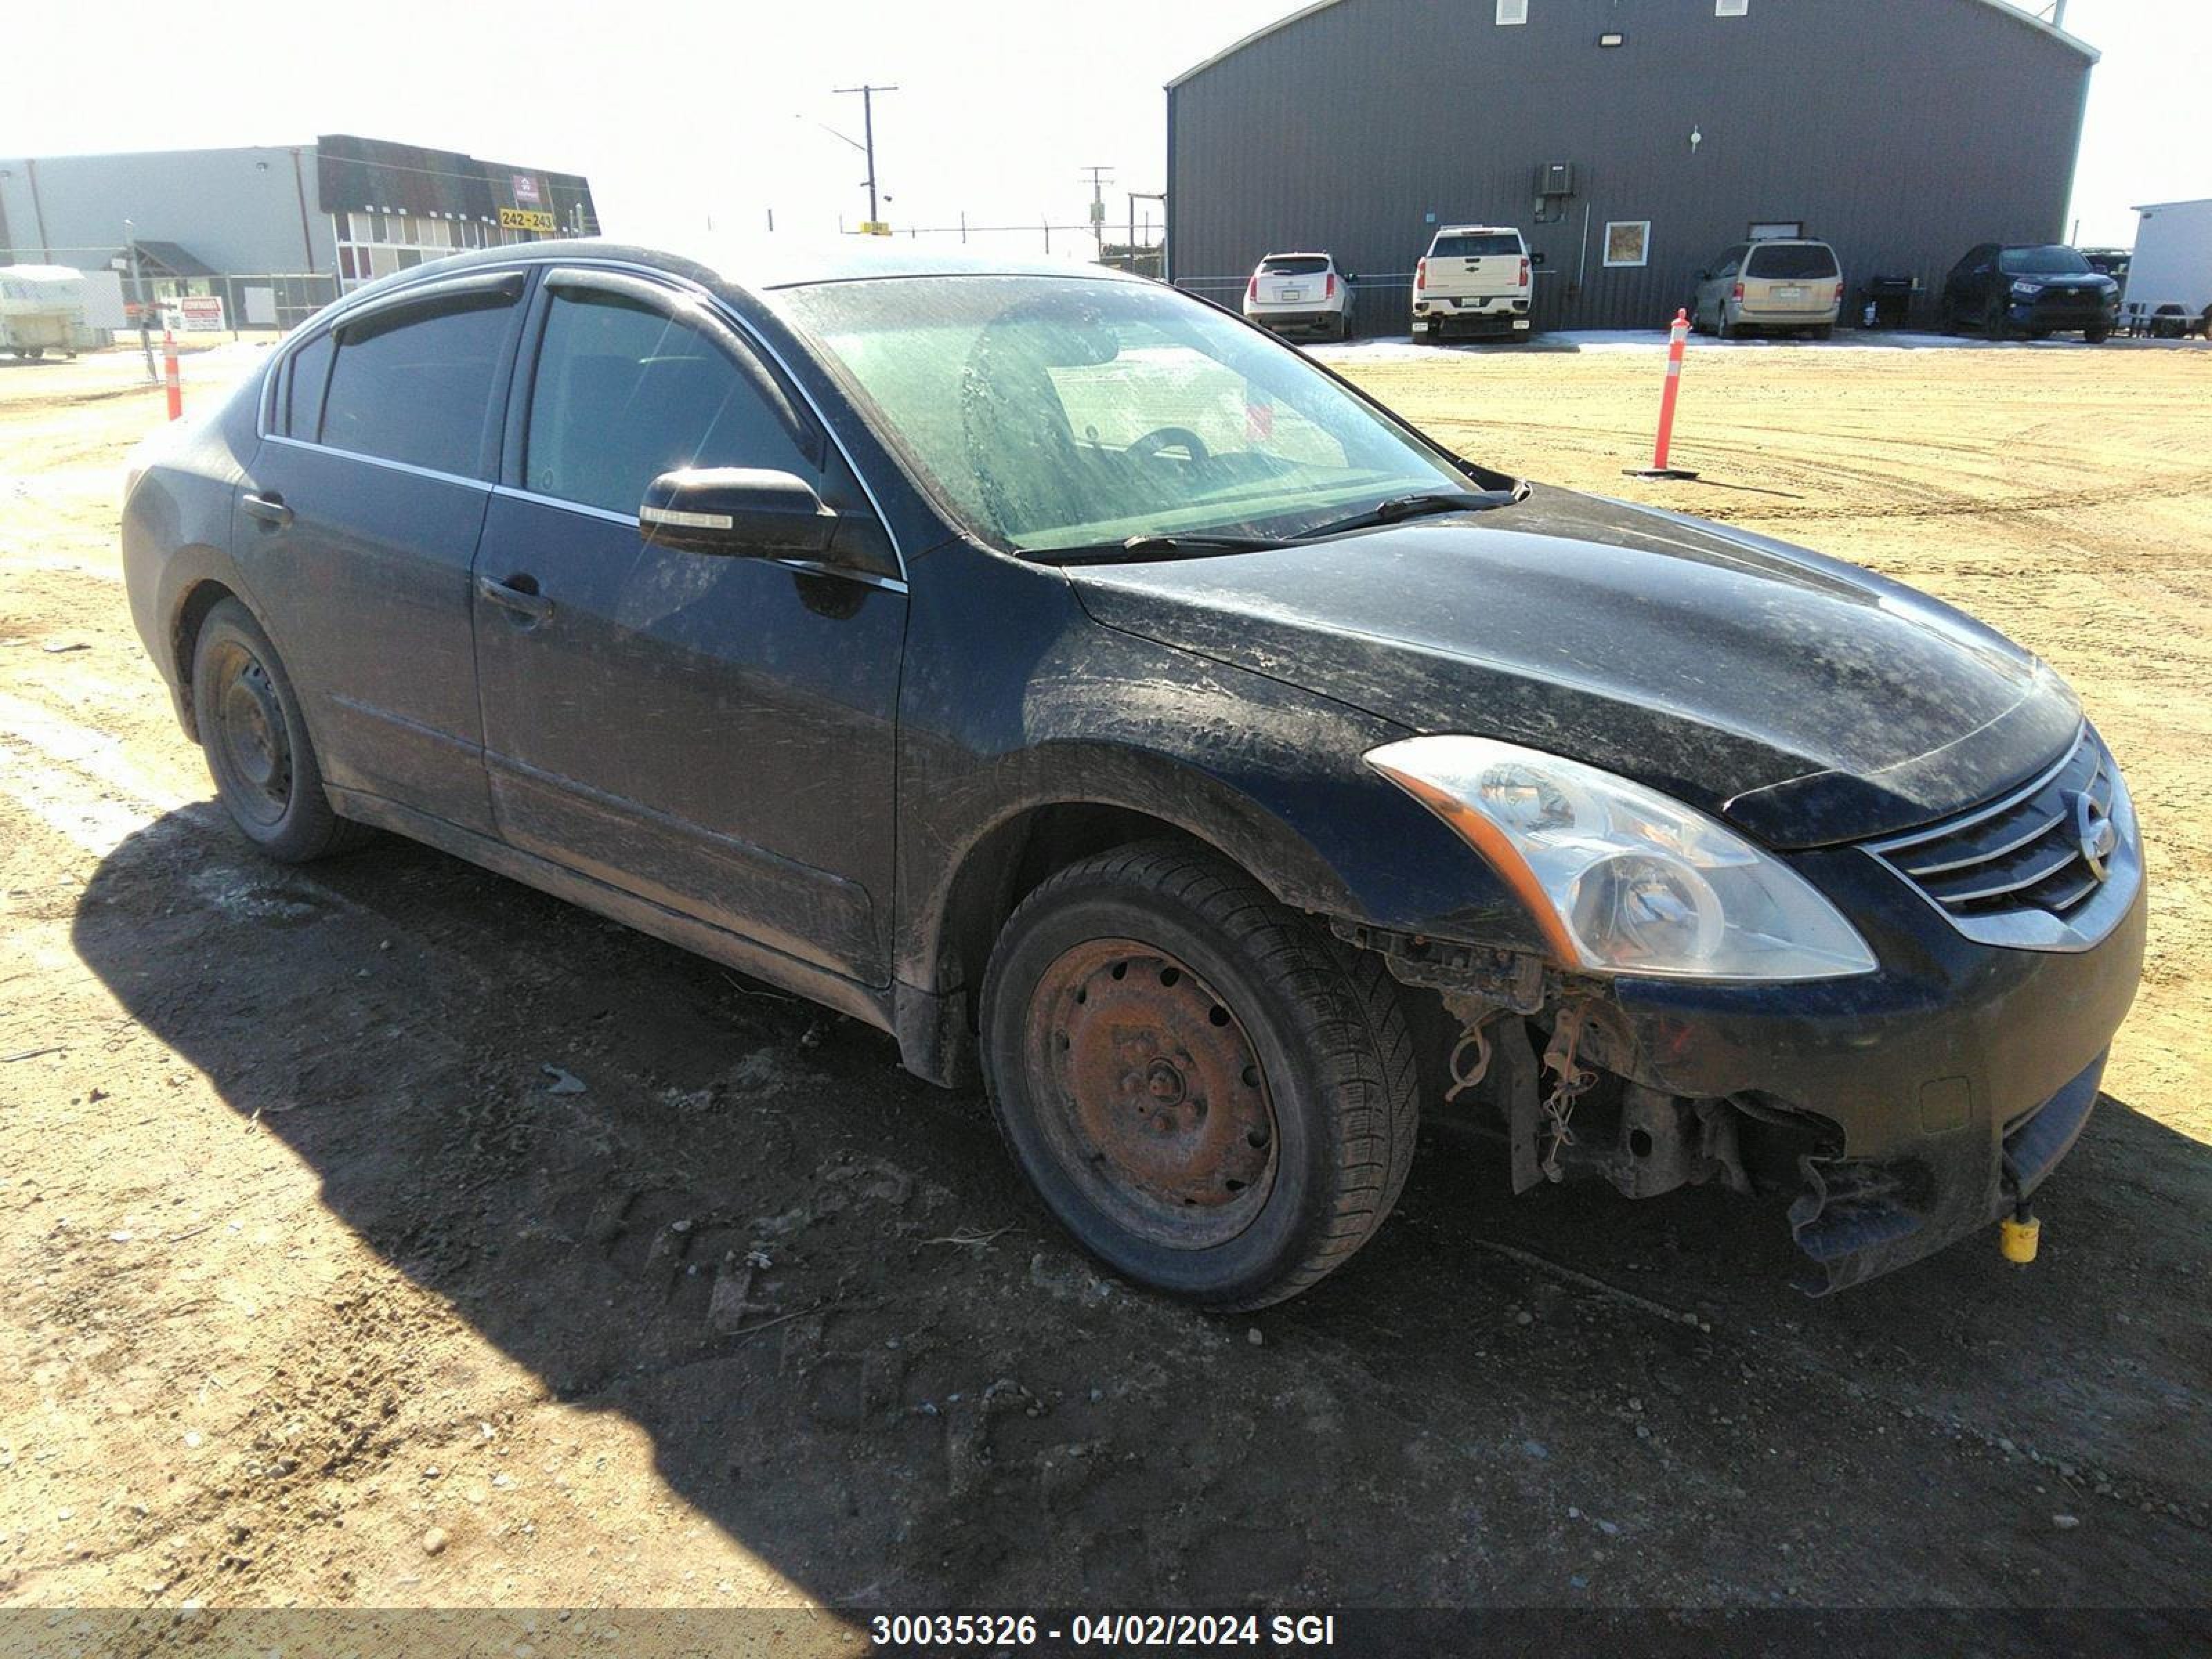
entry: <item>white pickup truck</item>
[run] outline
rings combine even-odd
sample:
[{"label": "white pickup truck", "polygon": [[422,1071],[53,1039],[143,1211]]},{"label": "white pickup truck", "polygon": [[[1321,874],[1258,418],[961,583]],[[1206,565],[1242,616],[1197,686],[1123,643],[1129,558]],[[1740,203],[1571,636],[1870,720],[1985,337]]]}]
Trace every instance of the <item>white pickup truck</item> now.
[{"label": "white pickup truck", "polygon": [[1463,225],[1440,227],[1416,269],[1412,294],[1412,337],[1416,343],[1440,340],[1449,333],[1525,337],[1530,331],[1532,260],[1524,236],[1513,227]]}]

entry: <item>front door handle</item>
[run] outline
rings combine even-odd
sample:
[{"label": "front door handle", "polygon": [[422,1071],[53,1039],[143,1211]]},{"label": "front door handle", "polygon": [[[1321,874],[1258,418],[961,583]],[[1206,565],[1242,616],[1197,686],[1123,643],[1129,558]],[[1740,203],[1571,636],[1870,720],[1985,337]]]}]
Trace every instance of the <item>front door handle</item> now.
[{"label": "front door handle", "polygon": [[516,574],[501,582],[481,574],[477,579],[477,591],[485,600],[511,611],[533,623],[543,622],[550,617],[554,608],[552,600],[538,592],[536,579],[526,574]]},{"label": "front door handle", "polygon": [[285,504],[281,495],[273,492],[261,493],[248,491],[240,497],[240,504],[248,515],[272,527],[283,527],[292,523],[295,516],[292,509]]}]

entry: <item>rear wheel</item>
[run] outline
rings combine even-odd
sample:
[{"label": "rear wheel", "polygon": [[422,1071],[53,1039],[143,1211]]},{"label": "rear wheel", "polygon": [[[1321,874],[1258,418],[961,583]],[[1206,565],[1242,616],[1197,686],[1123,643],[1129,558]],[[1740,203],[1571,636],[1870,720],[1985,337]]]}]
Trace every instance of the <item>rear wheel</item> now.
[{"label": "rear wheel", "polygon": [[1808,331],[1809,338],[1818,342],[1825,342],[1832,339],[1834,332],[1834,325],[1821,325]]},{"label": "rear wheel", "polygon": [[2084,336],[2086,343],[2093,345],[2102,344],[2110,338],[2112,331],[2107,327],[2100,327],[2085,330]]},{"label": "rear wheel", "polygon": [[283,862],[305,862],[357,845],[369,832],[338,817],[331,807],[297,699],[276,651],[249,611],[235,599],[224,599],[210,610],[199,631],[193,658],[191,689],[196,724],[222,803],[240,831],[266,855]]},{"label": "rear wheel", "polygon": [[982,990],[983,1055],[994,1115],[1014,1158],[1053,1213],[1084,1247],[1119,1273],[1155,1289],[1217,1309],[1253,1308],[1297,1294],[1350,1257],[1373,1233],[1396,1200],[1412,1158],[1418,1109],[1412,1045],[1394,985],[1379,960],[1346,948],[1216,856],[1177,843],[1152,842],[1098,855],[1054,876],[1021,904],[1000,938]]},{"label": "rear wheel", "polygon": [[1720,313],[1716,332],[1721,340],[1733,340],[1741,337],[1743,326],[1732,319],[1724,307]]}]

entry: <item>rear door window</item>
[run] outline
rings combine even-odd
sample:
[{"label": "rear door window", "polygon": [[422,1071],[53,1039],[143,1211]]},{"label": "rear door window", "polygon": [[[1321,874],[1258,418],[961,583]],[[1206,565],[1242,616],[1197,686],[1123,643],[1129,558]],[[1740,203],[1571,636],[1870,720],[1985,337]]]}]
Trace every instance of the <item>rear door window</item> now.
[{"label": "rear door window", "polygon": [[1765,280],[1797,281],[1833,278],[1840,273],[1833,252],[1823,244],[1781,244],[1756,246],[1751,249],[1745,274]]},{"label": "rear door window", "polygon": [[664,471],[696,466],[767,469],[813,477],[819,468],[801,449],[777,410],[717,343],[702,332],[641,301],[606,292],[563,289],[550,296],[530,401],[523,483],[532,493],[633,516],[653,479]]},{"label": "rear door window", "polygon": [[[428,310],[410,308],[337,328],[338,343],[320,421],[319,442],[344,451],[468,477],[486,477],[492,391],[507,355],[515,307],[513,295],[496,293],[456,299]],[[300,376],[295,365],[294,419],[301,418]]]},{"label": "rear door window", "polygon": [[288,436],[312,441],[315,437],[326,383],[336,349],[336,335],[326,332],[295,352],[285,386],[286,405],[278,429]]}]

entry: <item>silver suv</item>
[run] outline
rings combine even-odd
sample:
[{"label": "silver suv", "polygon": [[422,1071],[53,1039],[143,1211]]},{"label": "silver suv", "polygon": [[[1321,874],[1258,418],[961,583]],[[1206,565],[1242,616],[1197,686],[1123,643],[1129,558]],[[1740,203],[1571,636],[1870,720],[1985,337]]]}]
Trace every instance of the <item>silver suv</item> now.
[{"label": "silver suv", "polygon": [[1336,269],[1332,256],[1326,252],[1269,253],[1249,278],[1243,307],[1246,319],[1282,335],[1301,333],[1340,342],[1349,337],[1354,304],[1350,277]]}]

